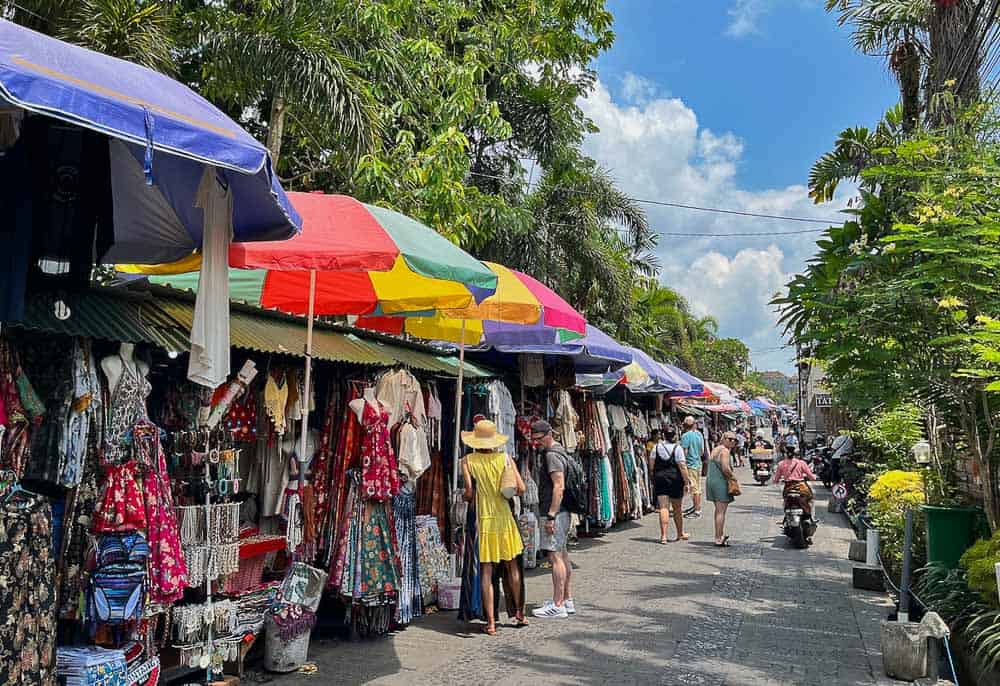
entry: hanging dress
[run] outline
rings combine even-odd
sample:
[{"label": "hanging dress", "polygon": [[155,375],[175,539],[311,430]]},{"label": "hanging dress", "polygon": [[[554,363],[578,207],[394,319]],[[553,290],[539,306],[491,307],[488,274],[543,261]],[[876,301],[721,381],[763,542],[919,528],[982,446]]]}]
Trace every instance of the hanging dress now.
[{"label": "hanging dress", "polygon": [[0,615],[6,619],[0,629],[0,683],[11,686],[52,686],[56,683],[55,670],[56,618],[55,595],[56,580],[55,575],[56,565],[52,555],[51,509],[48,500],[41,498],[30,497],[4,502],[0,508],[0,576],[5,582],[0,587]]},{"label": "hanging dress", "polygon": [[143,498],[137,480],[137,464],[132,458],[133,431],[138,423],[146,417],[145,401],[151,389],[149,382],[122,358],[122,375],[111,395],[106,423],[102,463],[105,468],[104,484],[101,497],[94,513],[92,533],[109,533],[133,531],[145,528],[147,523]]},{"label": "hanging dress", "polygon": [[173,504],[170,485],[167,474],[165,457],[159,439],[159,428],[147,422],[142,422],[135,432],[136,448],[148,455],[152,465],[144,475],[144,504],[147,523],[147,538],[150,551],[149,580],[149,598],[154,603],[171,604],[180,599],[188,585],[188,573],[179,538],[179,528]]},{"label": "hanging dress", "polygon": [[378,409],[366,400],[362,412],[363,437],[362,444],[362,483],[364,498],[370,501],[386,502],[399,492],[399,480],[396,459],[391,446],[388,426],[389,414],[385,406],[377,400]]}]

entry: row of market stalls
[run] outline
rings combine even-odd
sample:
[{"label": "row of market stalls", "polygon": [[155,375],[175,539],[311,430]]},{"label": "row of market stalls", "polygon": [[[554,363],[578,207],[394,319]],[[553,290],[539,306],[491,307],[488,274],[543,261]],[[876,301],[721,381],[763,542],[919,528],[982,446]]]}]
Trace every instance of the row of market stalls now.
[{"label": "row of market stalls", "polygon": [[[613,340],[531,276],[476,260],[410,218],[342,196],[284,193],[263,146],[208,102],[162,75],[0,21],[0,165],[6,173],[0,307],[0,608],[19,621],[0,627],[0,678],[10,684],[140,684],[209,682],[241,671],[246,655],[266,637],[265,663],[283,671],[302,663],[316,624],[345,636],[375,637],[412,623],[431,605],[458,610],[462,620],[481,617],[474,514],[457,499],[458,432],[485,416],[513,438],[507,448],[528,483],[539,483],[541,463],[528,428],[535,418],[548,418],[588,473],[589,512],[579,517],[579,535],[594,535],[647,512],[651,507],[645,445],[650,432],[692,413],[710,417],[747,411],[711,385]],[[525,545],[524,568],[538,563],[537,489],[513,504]]]}]

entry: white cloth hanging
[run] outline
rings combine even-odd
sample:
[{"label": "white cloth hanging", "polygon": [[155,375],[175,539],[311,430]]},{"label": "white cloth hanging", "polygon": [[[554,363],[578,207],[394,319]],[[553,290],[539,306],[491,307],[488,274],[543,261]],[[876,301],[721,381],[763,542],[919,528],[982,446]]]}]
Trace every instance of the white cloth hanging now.
[{"label": "white cloth hanging", "polygon": [[422,390],[418,381],[410,372],[404,369],[401,369],[384,374],[378,381],[376,387],[376,396],[381,403],[385,405],[389,415],[389,426],[393,427],[408,415],[417,426],[422,428],[426,422],[425,409]]},{"label": "white cloth hanging", "polygon": [[195,383],[214,389],[227,380],[230,370],[229,281],[228,254],[233,232],[232,218],[233,204],[231,189],[220,182],[215,168],[206,164],[197,193],[196,206],[203,210],[202,262],[191,333],[191,351],[188,370],[188,379]]},{"label": "white cloth hanging", "polygon": [[400,427],[398,461],[399,470],[405,474],[411,483],[429,468],[431,463],[427,437],[423,429],[415,427],[412,423],[406,422]]}]

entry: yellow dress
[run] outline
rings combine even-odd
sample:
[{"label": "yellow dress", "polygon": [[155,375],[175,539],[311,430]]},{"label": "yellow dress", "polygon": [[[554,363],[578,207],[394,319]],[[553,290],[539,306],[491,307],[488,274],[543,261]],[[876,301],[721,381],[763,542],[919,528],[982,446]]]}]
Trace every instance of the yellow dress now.
[{"label": "yellow dress", "polygon": [[512,560],[524,550],[520,533],[507,501],[500,492],[500,480],[505,464],[506,454],[501,452],[492,453],[471,453],[466,458],[470,473],[476,484],[476,507],[479,529],[479,561],[488,563]]}]

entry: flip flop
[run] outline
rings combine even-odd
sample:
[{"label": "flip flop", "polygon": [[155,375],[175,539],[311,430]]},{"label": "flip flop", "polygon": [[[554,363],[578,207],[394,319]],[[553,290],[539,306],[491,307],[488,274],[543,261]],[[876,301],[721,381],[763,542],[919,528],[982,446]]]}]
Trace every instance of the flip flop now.
[{"label": "flip flop", "polygon": [[729,536],[725,536],[722,541],[722,542],[713,544],[717,547],[730,547],[729,538]]},{"label": "flip flop", "polygon": [[660,539],[659,543],[662,545],[665,545],[672,541],[666,539]]},{"label": "flip flop", "polygon": [[497,632],[495,626],[491,626],[487,624],[483,628],[483,633],[491,636],[495,636]]},{"label": "flip flop", "polygon": [[528,621],[522,616],[515,616],[514,621],[514,628],[523,628],[529,626]]}]

